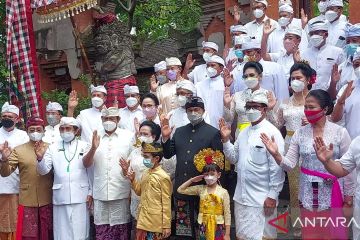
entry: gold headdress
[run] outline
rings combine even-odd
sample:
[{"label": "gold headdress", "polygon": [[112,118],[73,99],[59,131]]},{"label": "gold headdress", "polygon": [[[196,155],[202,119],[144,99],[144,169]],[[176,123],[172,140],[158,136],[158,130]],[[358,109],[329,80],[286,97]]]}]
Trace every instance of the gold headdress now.
[{"label": "gold headdress", "polygon": [[205,148],[207,149],[200,150],[194,157],[194,164],[198,172],[199,171],[201,173],[206,165],[215,164],[221,169],[224,169],[224,155],[218,150],[215,151],[210,148]]},{"label": "gold headdress", "polygon": [[143,141],[142,146],[142,151],[146,153],[158,153],[163,151],[163,149],[161,145],[162,144],[156,143],[144,143]]}]

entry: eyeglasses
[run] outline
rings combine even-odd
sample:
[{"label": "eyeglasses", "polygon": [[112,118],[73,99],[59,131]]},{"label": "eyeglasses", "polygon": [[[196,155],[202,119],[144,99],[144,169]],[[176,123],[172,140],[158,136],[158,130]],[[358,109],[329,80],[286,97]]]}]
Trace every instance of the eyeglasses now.
[{"label": "eyeglasses", "polygon": [[254,110],[258,110],[264,108],[263,106],[259,105],[254,105],[250,106],[245,106],[245,110],[252,110],[250,109]]}]

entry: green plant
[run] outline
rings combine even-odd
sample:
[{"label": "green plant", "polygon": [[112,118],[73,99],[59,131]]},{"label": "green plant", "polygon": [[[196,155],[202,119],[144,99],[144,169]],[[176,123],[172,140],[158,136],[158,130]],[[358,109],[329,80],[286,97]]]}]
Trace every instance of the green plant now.
[{"label": "green plant", "polygon": [[[344,2],[343,14],[348,17],[349,17],[349,2],[350,1],[346,0]],[[314,10],[313,8],[314,12],[313,10],[314,14],[314,16],[319,16],[320,14],[319,10],[318,9],[317,4],[313,4]]]},{"label": "green plant", "polygon": [[199,0],[148,0],[144,1],[138,0],[112,0],[117,3],[116,12],[120,20],[128,23],[129,29],[132,27],[136,27],[137,31],[137,37],[140,41],[147,40],[152,40],[154,41],[164,39],[169,37],[169,31],[174,30],[181,32],[188,32],[194,29],[197,25],[200,19],[202,12],[201,6]]},{"label": "green plant", "polygon": [[[68,115],[67,114],[67,105],[69,97],[68,94],[66,94],[64,90],[60,90],[56,89],[49,92],[43,92],[42,94],[42,98],[46,99],[46,100],[54,102],[57,102],[63,107],[64,111],[64,116]],[[81,112],[79,111],[89,108],[91,105],[91,101],[90,97],[86,96],[79,96],[79,102],[74,114],[76,116]]]}]

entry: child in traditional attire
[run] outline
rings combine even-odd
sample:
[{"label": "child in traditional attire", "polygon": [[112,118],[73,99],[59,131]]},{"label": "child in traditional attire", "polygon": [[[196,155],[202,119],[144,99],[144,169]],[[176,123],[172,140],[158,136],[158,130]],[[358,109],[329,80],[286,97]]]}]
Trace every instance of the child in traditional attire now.
[{"label": "child in traditional attire", "polygon": [[[231,223],[230,200],[227,190],[221,187],[218,183],[221,175],[221,171],[224,167],[224,155],[219,151],[215,151],[211,149],[204,149],[194,156],[194,164],[196,168],[202,175],[197,176],[188,180],[179,187],[177,191],[181,194],[188,195],[198,195],[200,198],[200,206],[198,218],[199,228],[199,240],[230,240],[230,227]],[[203,185],[189,186],[194,183],[198,183],[204,179],[207,185]]]},{"label": "child in traditional attire", "polygon": [[161,144],[157,143],[142,143],[142,148],[143,164],[149,169],[144,172],[140,182],[135,179],[135,172],[131,169],[128,171],[127,176],[131,181],[132,187],[136,194],[140,196],[140,201],[138,209],[137,224],[136,240],[152,240],[165,239],[169,237],[171,232],[171,203],[172,185],[170,177],[161,167],[160,162],[163,157],[163,150]]}]

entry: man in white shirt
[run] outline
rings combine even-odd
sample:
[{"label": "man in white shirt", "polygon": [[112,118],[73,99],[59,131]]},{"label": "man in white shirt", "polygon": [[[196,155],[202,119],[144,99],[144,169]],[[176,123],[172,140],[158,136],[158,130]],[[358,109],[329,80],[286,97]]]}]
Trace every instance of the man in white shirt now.
[{"label": "man in white shirt", "polygon": [[180,81],[185,79],[181,77],[182,69],[182,64],[180,60],[178,58],[174,57],[169,57],[171,58],[166,58],[167,76],[168,80],[170,81],[166,83],[156,89],[156,95],[160,103],[160,112],[166,115],[167,114],[172,110],[177,108],[178,106],[176,99],[176,85],[177,81]]},{"label": "man in white shirt", "polygon": [[[327,9],[327,7],[329,0],[316,0],[317,2],[317,6],[320,13],[321,14],[309,20],[307,26],[306,24],[305,30],[308,34],[309,31],[309,26],[313,24],[315,22],[320,21],[324,21],[326,20],[325,13]],[[343,21],[347,22],[347,18],[345,15],[341,15],[339,19],[341,20],[339,21]]]},{"label": "man in white shirt", "polygon": [[[330,147],[326,146],[322,138],[315,138],[315,150],[318,158],[323,164],[327,171],[331,174],[339,178],[344,177],[356,170],[356,176],[357,181],[355,194],[355,198],[353,218],[354,222],[352,225],[353,234],[352,239],[360,239],[360,215],[358,210],[360,206],[360,156],[360,138],[358,135],[351,143],[347,151],[340,159],[332,160],[334,152],[331,146]],[[354,204],[351,202],[346,202],[346,204],[351,206]]]},{"label": "man in white shirt", "polygon": [[[264,61],[261,57],[261,46],[260,42],[255,39],[250,39],[249,41],[245,41],[242,45],[242,49],[245,55],[244,62],[253,61],[259,62],[263,66],[263,70],[262,79],[260,83],[261,87],[274,93],[276,98],[281,101],[289,97],[288,85],[288,81],[285,77],[284,69],[277,63],[268,61]],[[236,92],[244,90],[247,88],[243,80],[242,75],[244,63],[240,67],[236,68],[238,74],[233,76],[234,83],[231,86],[233,92]]]},{"label": "man in white shirt", "polygon": [[336,89],[339,90],[350,81],[356,79],[356,77],[354,73],[354,69],[352,63],[354,54],[357,49],[360,45],[360,23],[359,23],[352,25],[353,24],[348,24],[346,30],[345,35],[346,33],[346,45],[344,49],[344,53],[346,56],[346,61],[345,61],[339,66],[339,70],[340,78],[337,84]]},{"label": "man in white shirt", "polygon": [[[17,220],[18,195],[19,191],[19,174],[18,169],[8,177],[0,177],[0,202],[1,206],[0,215],[0,219],[3,219],[0,222],[0,239],[15,239],[15,235]],[[2,107],[1,114],[1,123],[2,127],[0,129],[0,152],[1,152],[3,148],[7,148],[8,147],[13,148],[17,146],[25,143],[29,141],[29,138],[26,132],[16,128],[16,124],[18,123],[19,119],[19,109],[14,105],[10,105],[6,102]],[[1,159],[2,154],[0,153],[0,158]]]},{"label": "man in white shirt", "polygon": [[[300,19],[294,18],[294,12],[293,8],[289,5],[287,4],[283,4],[283,5],[279,7],[279,16],[278,23],[280,27],[275,29],[274,26],[271,26],[272,31],[271,34],[268,34],[267,47],[267,52],[272,53],[278,53],[285,49],[284,48],[282,41],[278,41],[282,39],[283,39],[288,28],[292,27],[296,27],[297,28],[302,29],[302,23]],[[263,39],[264,39],[265,31],[264,29]]]},{"label": "man in white shirt", "polygon": [[236,39],[241,39],[238,37],[242,36],[244,36],[243,37],[247,35],[247,29],[245,26],[241,25],[232,25],[230,28],[230,35],[231,33],[233,47],[229,49],[229,52],[225,60],[226,65],[228,65],[230,61],[234,61],[235,63],[232,65],[235,66],[238,61],[238,59],[241,57],[238,55],[236,55],[235,48],[236,43]]},{"label": "man in white shirt", "polygon": [[161,62],[155,64],[154,66],[154,70],[155,74],[151,76],[150,81],[150,92],[156,94],[156,89],[160,86],[168,82],[168,79],[166,75],[167,71],[166,70],[166,63],[165,61],[161,61]]},{"label": "man in white shirt", "polygon": [[286,31],[283,38],[282,44],[283,48],[280,52],[276,53],[266,53],[267,45],[267,41],[266,41],[269,31],[265,25],[264,30],[263,38],[261,44],[261,52],[262,56],[265,61],[270,61],[275,62],[281,65],[285,73],[285,78],[289,80],[290,74],[290,68],[294,65],[296,54],[299,50],[299,46],[302,39],[302,29],[295,26],[289,26]]},{"label": "man in white shirt", "polygon": [[203,59],[205,62],[205,64],[203,64],[196,66],[195,67],[189,74],[187,74],[188,72],[193,66],[195,62],[196,61],[192,59],[192,54],[190,53],[188,54],[183,72],[183,76],[193,82],[195,85],[200,82],[208,78],[206,70],[206,64],[212,55],[217,54],[218,50],[218,46],[216,43],[212,42],[207,42],[203,41],[202,43]]},{"label": "man in white shirt", "polygon": [[119,124],[119,128],[126,129],[134,133],[136,133],[135,124],[142,122],[145,117],[142,111],[142,109],[140,105],[140,97],[139,90],[138,86],[133,86],[125,85],[124,88],[124,93],[127,107],[120,109],[120,118],[121,120]]},{"label": "man in white shirt", "polygon": [[347,21],[344,21],[339,18],[342,16],[343,10],[343,0],[329,0],[327,4],[327,9],[325,13],[325,17],[328,22],[329,25],[328,34],[329,35],[327,39],[328,44],[342,48],[343,48],[346,42],[345,39],[345,31],[347,23]]},{"label": "man in white shirt", "polygon": [[[62,138],[47,148],[40,144],[35,146],[35,152],[37,156],[37,172],[41,175],[47,175],[52,169],[54,174],[53,193],[53,219],[54,239],[66,240],[88,239],[90,226],[89,209],[91,205],[91,197],[92,191],[89,177],[83,161],[93,156],[90,151],[90,145],[86,142],[76,139],[76,135],[79,130],[79,124],[75,118],[71,117],[61,117],[59,129],[61,137]],[[97,144],[96,140],[91,144]]]},{"label": "man in white shirt", "polygon": [[345,127],[348,131],[351,139],[355,139],[358,136],[360,136],[359,120],[360,118],[360,83],[360,48],[358,48],[354,55],[352,64],[354,71],[355,79],[342,87],[339,91],[337,101],[332,114],[332,121],[337,122],[343,119],[345,122]]},{"label": "man in white shirt", "polygon": [[[91,97],[92,107],[81,111],[79,115],[76,118],[80,125],[81,129],[81,140],[90,143],[92,139],[92,135],[95,130],[102,128],[101,115],[101,111],[105,106],[107,91],[104,86],[100,85],[95,87],[96,86],[91,85],[90,92],[91,90]],[[68,117],[74,117],[74,111],[78,104],[78,100],[76,91],[74,89],[70,94],[68,102]]]},{"label": "man in white shirt", "polygon": [[55,102],[49,102],[46,107],[46,119],[48,124],[45,128],[45,132],[44,136],[42,140],[47,143],[52,144],[57,141],[61,139],[60,137],[59,126],[60,120],[62,116],[63,110],[62,106],[59,103]]},{"label": "man in white shirt", "polygon": [[268,6],[268,4],[267,0],[253,0],[251,6],[255,20],[251,21],[244,26],[247,28],[247,35],[251,37],[251,38],[255,38],[259,41],[261,41],[262,36],[263,32],[263,28],[264,24],[266,21],[270,21],[270,25],[276,27],[274,28],[278,28],[278,24],[275,20],[271,19],[266,16],[266,10]]},{"label": "man in white shirt", "polygon": [[130,183],[123,174],[119,165],[119,160],[123,159],[127,160],[133,148],[135,141],[135,137],[133,133],[124,129],[117,128],[119,121],[119,109],[112,107],[102,110],[101,115],[103,128],[99,132],[99,139],[100,143],[97,148],[93,149],[95,156],[84,163],[85,167],[93,166],[94,170],[94,183],[93,187],[94,209],[94,220],[96,232],[96,239],[101,240],[116,238],[109,238],[106,236],[120,236],[124,239],[130,239],[131,224],[130,205]]},{"label": "man in white shirt", "polygon": [[206,70],[209,77],[196,85],[196,90],[197,96],[203,99],[205,105],[205,109],[207,109],[210,119],[210,123],[213,127],[218,128],[218,121],[223,115],[224,108],[223,103],[223,97],[225,88],[224,84],[224,80],[221,74],[223,71],[225,63],[223,59],[217,55],[213,55],[208,61]]},{"label": "man in white shirt", "polygon": [[[191,97],[196,95],[196,89],[195,85],[191,82],[187,80],[185,80],[177,83],[176,89],[177,93],[177,99],[179,106],[179,107],[174,110],[173,110],[168,114],[170,127],[173,128],[172,135],[175,131],[177,127],[178,128],[186,125],[190,122],[187,115],[185,107],[186,102],[191,98]],[[206,123],[210,123],[209,117],[206,111],[205,110],[203,117]]]},{"label": "man in white shirt", "polygon": [[327,91],[330,85],[330,81],[332,69],[335,64],[340,65],[344,60],[344,55],[342,49],[331,45],[327,43],[328,31],[328,25],[326,22],[318,21],[309,26],[309,40],[310,46],[305,50],[301,54],[301,59],[305,60],[309,62],[311,67],[317,72],[317,78],[315,84],[313,84],[312,89],[322,89]]},{"label": "man in white shirt", "polygon": [[276,127],[266,120],[266,111],[268,104],[267,96],[262,92],[252,95],[250,99],[246,102],[246,114],[252,125],[240,133],[234,145],[229,142],[231,132],[230,128],[222,118],[219,123],[224,149],[224,154],[233,164],[237,164],[238,174],[238,180],[234,196],[235,208],[236,236],[240,239],[276,239],[277,235],[277,230],[267,222],[270,220],[276,218],[277,214],[276,208],[278,203],[278,197],[283,185],[285,174],[273,158],[267,151],[260,138],[260,133],[266,133],[274,137],[278,145],[281,152],[284,152],[284,141],[280,132]]}]

